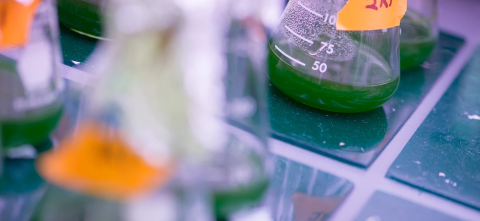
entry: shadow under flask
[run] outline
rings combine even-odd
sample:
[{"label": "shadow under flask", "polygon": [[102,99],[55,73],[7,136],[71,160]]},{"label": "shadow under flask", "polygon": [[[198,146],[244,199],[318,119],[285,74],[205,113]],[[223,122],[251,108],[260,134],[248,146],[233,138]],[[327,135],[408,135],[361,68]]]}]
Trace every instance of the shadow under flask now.
[{"label": "shadow under flask", "polygon": [[288,4],[282,16],[279,26],[271,35],[269,41],[268,67],[269,77],[272,83],[286,95],[302,103],[316,108],[334,112],[353,113],[368,111],[380,106],[390,99],[398,87],[400,70],[399,61],[399,27],[369,31],[340,31],[336,29],[337,14],[346,4],[347,0],[328,0],[324,1],[304,0],[292,0]]}]

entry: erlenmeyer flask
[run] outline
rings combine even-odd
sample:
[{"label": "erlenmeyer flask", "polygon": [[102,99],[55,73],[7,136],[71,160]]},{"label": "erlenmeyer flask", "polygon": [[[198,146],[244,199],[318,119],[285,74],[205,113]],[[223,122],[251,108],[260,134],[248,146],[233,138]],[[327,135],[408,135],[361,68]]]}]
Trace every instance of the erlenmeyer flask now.
[{"label": "erlenmeyer flask", "polygon": [[422,64],[427,59],[434,49],[438,38],[437,15],[437,0],[415,0],[413,1],[408,1],[408,9],[400,25],[401,30],[400,41],[400,59],[401,69],[412,68]]},{"label": "erlenmeyer flask", "polygon": [[305,0],[291,0],[287,5],[277,30],[270,36],[268,65],[270,81],[284,93],[298,101],[313,107],[330,111],[347,113],[368,111],[381,105],[391,98],[399,83],[399,28],[395,27],[387,29],[370,31],[338,31],[335,26],[338,12],[346,5],[347,0],[327,0],[323,1]]},{"label": "erlenmeyer flask", "polygon": [[205,13],[201,16],[187,16],[185,22],[190,28],[184,43],[189,46],[185,59],[188,63],[184,63],[186,88],[191,100],[191,123],[194,134],[203,147],[211,152],[212,158],[208,164],[205,176],[212,189],[212,205],[217,220],[234,220],[238,219],[253,220],[246,218],[256,212],[267,217],[271,213],[263,203],[267,194],[270,180],[267,141],[269,128],[266,110],[265,91],[266,75],[264,65],[266,55],[264,50],[267,40],[264,26],[259,18],[260,10],[257,6],[264,1],[226,1],[226,6],[215,0],[203,0],[203,6],[182,5],[186,13],[197,11],[210,12],[215,10],[214,14]]},{"label": "erlenmeyer flask", "polygon": [[[178,12],[170,1],[162,2],[134,0],[111,1],[107,9],[110,13],[108,27],[115,40],[112,44],[104,44],[98,49],[104,66],[93,71],[98,77],[85,88],[81,114],[78,127],[64,139],[60,141],[57,149],[46,153],[39,158],[39,170],[44,177],[63,188],[95,197],[121,201],[153,191],[169,181],[173,172],[173,142],[168,135],[188,119],[182,100],[169,100],[163,97],[173,92],[178,98],[183,90],[181,76],[173,74],[178,66],[172,38],[178,25],[176,20]],[[114,15],[122,12],[131,15],[128,20]],[[161,20],[161,24],[150,22]]]},{"label": "erlenmeyer flask", "polygon": [[[107,29],[115,40],[110,44],[101,46],[99,53],[105,65],[96,71],[98,78],[86,89],[85,110],[79,128],[60,144],[56,151],[52,151],[41,156],[37,165],[41,174],[51,182],[59,186],[52,188],[36,214],[37,219],[42,221],[63,220],[133,220],[164,220],[168,221],[191,220],[202,220],[201,215],[188,213],[183,220],[181,212],[198,209],[197,203],[209,199],[201,184],[197,177],[197,168],[184,170],[195,174],[181,173],[189,178],[195,177],[194,182],[188,183],[176,178],[179,170],[187,167],[177,150],[180,144],[191,145],[192,137],[189,133],[187,106],[187,97],[184,90],[180,64],[183,59],[178,56],[180,48],[179,34],[183,29],[181,20],[183,16],[173,1],[129,0],[114,0],[108,4]],[[190,154],[202,159],[201,150]],[[127,13],[128,17],[114,16]]]},{"label": "erlenmeyer flask", "polygon": [[103,37],[103,30],[102,26],[103,21],[103,17],[102,13],[105,2],[105,0],[57,0],[57,4],[59,20],[62,24],[74,31],[91,37],[98,38]]},{"label": "erlenmeyer flask", "polygon": [[27,4],[12,0],[1,0],[0,13],[2,17],[0,51],[0,115],[3,139],[3,148],[10,148],[28,144],[36,145],[48,140],[50,132],[56,127],[62,113],[62,104],[60,95],[64,87],[64,82],[59,78],[60,52],[58,42],[58,32],[56,20],[56,11],[53,0],[37,0],[31,1]]}]

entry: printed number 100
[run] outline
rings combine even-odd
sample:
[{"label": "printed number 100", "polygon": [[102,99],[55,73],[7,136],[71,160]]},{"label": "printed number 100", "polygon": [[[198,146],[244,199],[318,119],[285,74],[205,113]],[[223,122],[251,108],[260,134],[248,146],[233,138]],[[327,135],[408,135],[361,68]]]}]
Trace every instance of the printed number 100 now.
[{"label": "printed number 100", "polygon": [[327,64],[323,63],[318,62],[320,61],[315,61],[313,65],[312,70],[313,70],[317,71],[318,69],[321,73],[325,73],[327,70]]}]

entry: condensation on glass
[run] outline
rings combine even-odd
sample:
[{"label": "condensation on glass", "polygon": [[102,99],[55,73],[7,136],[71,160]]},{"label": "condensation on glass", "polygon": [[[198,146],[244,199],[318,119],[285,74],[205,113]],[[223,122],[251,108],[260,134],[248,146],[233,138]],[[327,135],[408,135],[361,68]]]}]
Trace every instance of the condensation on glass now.
[{"label": "condensation on glass", "polygon": [[328,0],[324,1],[302,0],[291,0],[287,6],[277,29],[271,36],[269,42],[268,69],[270,79],[275,86],[287,95],[300,102],[313,107],[329,111],[351,113],[371,110],[381,105],[391,98],[396,90],[399,83],[399,28],[395,27],[387,29],[370,31],[337,31],[335,27],[338,13],[346,3],[346,0]]}]

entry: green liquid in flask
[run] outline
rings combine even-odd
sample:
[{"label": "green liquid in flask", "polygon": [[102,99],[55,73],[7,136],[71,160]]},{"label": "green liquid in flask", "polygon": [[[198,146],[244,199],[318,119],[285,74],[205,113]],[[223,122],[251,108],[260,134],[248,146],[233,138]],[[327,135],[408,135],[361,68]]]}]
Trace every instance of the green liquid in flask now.
[{"label": "green liquid in flask", "polygon": [[38,144],[44,141],[49,138],[50,133],[54,130],[62,115],[62,110],[59,106],[55,108],[51,108],[52,110],[39,114],[32,113],[20,118],[14,119],[6,119],[1,122],[2,137],[2,141],[3,147],[7,148],[11,147],[15,147],[26,144]]},{"label": "green liquid in flask", "polygon": [[261,201],[265,193],[268,189],[269,183],[268,176],[263,179],[258,181],[247,186],[241,186],[235,189],[231,190],[219,191],[215,191],[213,196],[214,200],[214,207],[217,219],[218,220],[228,220],[229,215],[241,210],[249,207],[256,204]]},{"label": "green liquid in flask", "polygon": [[0,55],[0,118],[1,140],[3,148],[12,148],[27,144],[37,145],[42,143],[49,139],[49,135],[53,131],[60,120],[63,110],[62,105],[58,97],[58,94],[53,77],[50,85],[43,89],[35,90],[35,92],[27,92],[21,78],[17,72],[17,62],[12,59]]},{"label": "green liquid in flask", "polygon": [[80,33],[91,37],[98,38],[102,36],[101,6],[103,0],[57,0],[57,6],[59,19],[62,24],[75,31]]},{"label": "green liquid in flask", "polygon": [[[399,82],[399,76],[395,76],[388,63],[373,49],[366,46],[360,46],[355,58],[344,61],[327,60],[322,62],[297,48],[288,44],[271,44],[268,57],[268,71],[271,82],[281,91],[292,98],[304,104],[317,108],[329,111],[345,113],[352,113],[368,111],[380,106],[392,97],[398,86]],[[291,62],[292,58],[296,60],[301,59],[303,61]],[[359,82],[362,84],[350,83],[352,82]],[[297,67],[293,67],[292,64],[297,64]],[[305,71],[299,71],[301,67]]]},{"label": "green liquid in flask", "polygon": [[[243,162],[243,166],[236,167],[240,165],[233,163],[237,169],[233,169],[228,172],[229,176],[239,172],[251,171],[246,173],[250,174],[248,178],[244,177],[246,180],[237,184],[232,176],[226,184],[221,184],[218,189],[214,188],[212,199],[213,201],[213,207],[217,221],[224,220],[229,220],[230,217],[237,212],[247,210],[256,206],[259,206],[269,187],[270,181],[269,176],[264,171],[263,159],[257,154],[253,152],[250,152],[248,157],[244,158],[249,162]],[[235,162],[235,160],[231,160],[230,162]],[[232,187],[228,187],[230,183]]]},{"label": "green liquid in flask", "polygon": [[403,18],[400,26],[402,30],[400,40],[400,57],[401,69],[406,69],[415,67],[421,65],[430,55],[433,51],[437,42],[437,34],[431,24],[431,21],[412,11],[408,10]]}]

